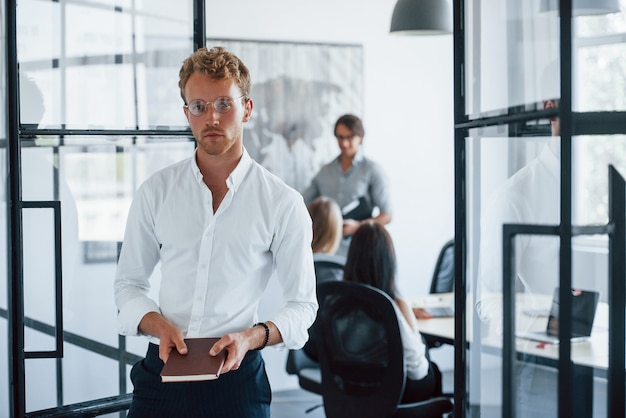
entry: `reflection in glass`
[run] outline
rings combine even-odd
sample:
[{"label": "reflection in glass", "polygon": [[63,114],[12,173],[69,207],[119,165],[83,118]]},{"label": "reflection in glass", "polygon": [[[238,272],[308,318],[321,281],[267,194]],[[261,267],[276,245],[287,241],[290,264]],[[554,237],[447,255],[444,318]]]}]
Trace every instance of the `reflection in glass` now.
[{"label": "reflection in glass", "polygon": [[[43,128],[108,129],[155,129],[159,127],[179,128],[186,126],[177,83],[180,62],[191,51],[193,23],[191,3],[155,1],[140,5],[133,2],[127,5],[116,3],[115,8],[92,2],[73,2],[66,4],[36,0],[23,0],[18,9],[18,51],[21,71],[32,79],[42,91],[46,111],[39,127]],[[22,117],[22,123],[32,123],[30,119]]]},{"label": "reflection in glass", "polygon": [[[558,58],[559,34],[558,16],[554,14],[539,13],[538,2],[528,1],[507,0],[496,2],[478,1],[466,3],[467,10],[466,33],[473,33],[474,38],[468,41],[465,71],[466,87],[466,106],[468,114],[473,115],[505,110],[512,107],[534,104],[539,108],[544,99],[559,97],[541,90],[541,74],[550,62]],[[476,49],[473,44],[481,46]]]},{"label": "reflection in glass", "polygon": [[626,135],[597,135],[595,136],[582,136],[572,138],[574,159],[572,168],[574,185],[573,220],[577,225],[599,225],[608,223],[608,166],[613,164],[620,173],[626,173]]}]

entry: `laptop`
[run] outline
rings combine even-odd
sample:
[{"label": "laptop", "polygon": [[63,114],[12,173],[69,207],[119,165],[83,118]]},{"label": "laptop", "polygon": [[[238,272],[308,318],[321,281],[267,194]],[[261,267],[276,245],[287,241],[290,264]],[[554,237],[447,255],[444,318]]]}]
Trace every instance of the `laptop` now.
[{"label": "laptop", "polygon": [[[575,289],[572,289],[573,300],[572,301],[572,333],[571,342],[584,341],[590,337],[599,299],[599,292]],[[542,331],[532,331],[518,332],[517,337],[553,344],[559,344],[558,332],[559,310],[559,288],[557,287],[554,291],[553,299],[548,318],[546,329]]]},{"label": "laptop", "polygon": [[[430,314],[433,318],[437,318],[454,317],[454,298],[450,298],[450,303],[446,305],[429,306],[429,304],[425,304],[425,306],[421,306],[424,310]],[[436,294],[429,297],[428,301],[432,303],[440,303],[443,298],[436,296]]]},{"label": "laptop", "polygon": [[427,307],[423,308],[434,318],[453,317],[454,317],[454,309],[450,306],[441,306],[439,307]]}]

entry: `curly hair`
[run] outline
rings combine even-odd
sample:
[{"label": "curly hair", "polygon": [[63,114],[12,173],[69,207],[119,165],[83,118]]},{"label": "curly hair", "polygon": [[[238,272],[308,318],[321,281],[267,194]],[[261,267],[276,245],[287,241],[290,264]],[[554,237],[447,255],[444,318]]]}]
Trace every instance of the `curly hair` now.
[{"label": "curly hair", "polygon": [[235,79],[238,86],[245,97],[249,97],[251,86],[251,77],[248,69],[242,61],[236,56],[222,47],[216,46],[209,50],[204,47],[197,50],[184,61],[179,72],[179,85],[181,97],[186,104],[184,89],[190,76],[195,72],[199,72],[207,75],[215,80],[222,80]]}]

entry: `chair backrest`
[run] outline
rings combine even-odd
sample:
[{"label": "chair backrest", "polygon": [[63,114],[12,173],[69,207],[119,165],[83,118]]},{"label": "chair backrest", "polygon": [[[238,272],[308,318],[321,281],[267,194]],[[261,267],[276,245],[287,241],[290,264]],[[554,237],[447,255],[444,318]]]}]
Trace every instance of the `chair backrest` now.
[{"label": "chair backrest", "polygon": [[446,293],[453,292],[454,288],[454,240],[450,240],[445,243],[440,252],[437,259],[431,283],[430,293]]},{"label": "chair backrest", "polygon": [[318,298],[320,305],[315,325],[319,334],[317,346],[322,374],[322,391],[325,411],[328,418],[353,416],[358,417],[391,417],[396,410],[404,389],[405,375],[402,344],[398,319],[391,299],[383,292],[371,286],[348,282],[339,281],[321,283],[318,287]]},{"label": "chair backrest", "polygon": [[343,279],[343,275],[345,262],[345,258],[340,256],[323,254],[314,254],[314,265],[317,284],[328,281],[335,281]]}]

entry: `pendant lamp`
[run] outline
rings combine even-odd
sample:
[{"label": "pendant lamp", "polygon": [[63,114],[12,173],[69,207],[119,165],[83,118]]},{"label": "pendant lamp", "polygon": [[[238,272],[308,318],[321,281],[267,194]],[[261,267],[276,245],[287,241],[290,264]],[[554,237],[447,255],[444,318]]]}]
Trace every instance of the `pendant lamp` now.
[{"label": "pendant lamp", "polygon": [[[619,0],[572,0],[572,16],[584,16],[608,14],[619,12],[620,10]],[[540,5],[540,12],[555,12],[559,10],[559,0],[541,0]]]},{"label": "pendant lamp", "polygon": [[390,33],[394,34],[409,35],[436,35],[449,34],[453,32],[453,23],[452,0],[398,0],[393,11],[390,28]]}]

